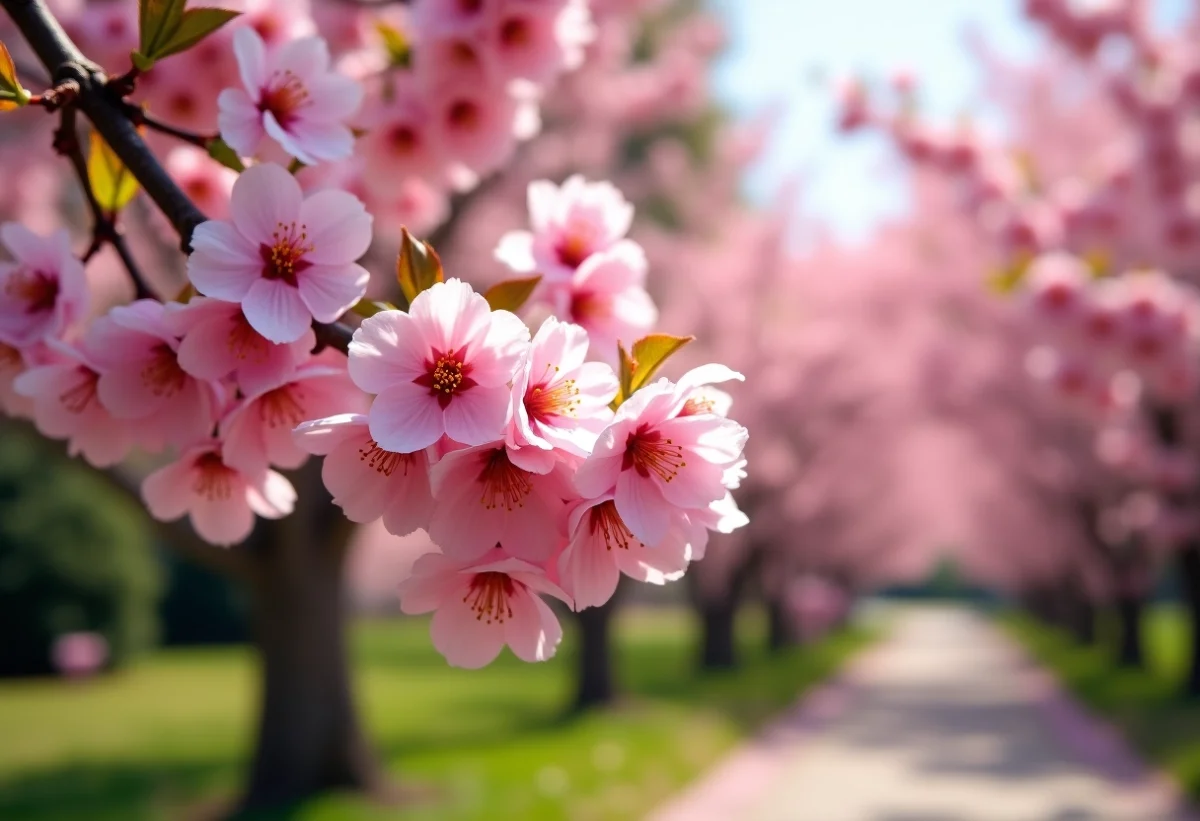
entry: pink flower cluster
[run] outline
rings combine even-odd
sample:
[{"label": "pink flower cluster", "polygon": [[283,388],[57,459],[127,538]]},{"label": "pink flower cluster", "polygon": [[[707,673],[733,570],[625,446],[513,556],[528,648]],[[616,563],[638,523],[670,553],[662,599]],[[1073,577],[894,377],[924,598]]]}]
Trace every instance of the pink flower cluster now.
[{"label": "pink flower cluster", "polygon": [[528,205],[532,231],[514,231],[504,235],[495,251],[496,258],[518,274],[542,276],[531,305],[545,304],[551,312],[585,328],[599,357],[615,363],[618,341],[628,347],[653,327],[659,314],[644,286],[648,264],[642,247],[626,236],[634,217],[634,208],[614,186],[606,182],[588,182],[581,176],[572,176],[559,187],[548,181],[536,181],[528,187]]},{"label": "pink flower cluster", "polygon": [[601,605],[612,596],[621,573],[656,584],[681,577],[689,562],[702,557],[709,529],[730,530],[745,522],[728,492],[740,481],[746,432],[741,426],[689,400],[704,383],[741,377],[717,365],[695,370],[675,384],[663,379],[638,391],[614,413],[608,406],[619,386],[610,366],[588,361],[589,335],[580,326],[548,318],[531,338],[527,327],[509,311],[494,311],[468,284],[452,279],[419,293],[407,312],[384,311],[363,321],[349,348],[349,374],[358,388],[374,397],[366,414],[340,414],[299,425],[295,433],[298,445],[326,457],[322,473],[328,488],[349,519],[363,523],[380,519],[397,536],[424,527],[441,551],[420,558],[401,588],[401,606],[408,613],[434,612],[432,641],[452,664],[474,668],[490,662],[506,642],[521,659],[538,660],[552,656],[562,631],[539,595],[550,595],[576,607]]}]

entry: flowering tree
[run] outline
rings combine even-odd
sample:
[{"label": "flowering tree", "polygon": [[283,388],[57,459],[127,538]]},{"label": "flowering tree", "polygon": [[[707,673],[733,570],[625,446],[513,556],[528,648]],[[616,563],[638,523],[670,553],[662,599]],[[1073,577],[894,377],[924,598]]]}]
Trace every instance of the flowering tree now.
[{"label": "flowering tree", "polygon": [[[916,113],[914,85],[906,78],[895,87],[890,111],[861,81],[844,88],[842,126],[850,131],[870,124],[882,128],[921,173],[938,176],[955,191],[960,216],[969,222],[983,245],[995,288],[1018,291],[1015,313],[1021,315],[1028,336],[1017,355],[1093,446],[1080,446],[1061,434],[1056,449],[1065,466],[1041,477],[1043,496],[1066,490],[1057,503],[1083,520],[1073,528],[1085,539],[1062,539],[1059,558],[1091,556],[1088,587],[1116,600],[1127,627],[1124,656],[1137,660],[1137,607],[1163,557],[1174,554],[1192,607],[1194,637],[1200,642],[1195,503],[1194,418],[1197,386],[1195,266],[1197,250],[1194,138],[1197,65],[1188,46],[1195,20],[1170,36],[1153,30],[1148,4],[1131,0],[1085,5],[1059,0],[1030,0],[1025,14],[1050,34],[1051,50],[1033,66],[1011,66],[984,52],[993,96],[1009,115],[1009,140],[986,139],[967,124],[943,131],[922,123]],[[1188,690],[1200,688],[1200,644],[1195,645]],[[1071,541],[1091,548],[1066,550]]]},{"label": "flowering tree", "polygon": [[[691,339],[651,333],[658,312],[644,288],[649,266],[640,245],[626,236],[634,210],[614,186],[580,178],[529,185],[529,232],[514,223],[494,253],[515,275],[480,293],[444,271],[434,247],[411,236],[445,222],[452,202],[483,186],[539,128],[538,100],[561,73],[579,65],[598,24],[636,9],[598,9],[595,23],[585,2],[416,2],[409,8],[349,11],[338,5],[249,4],[244,13],[152,0],[61,9],[61,21],[42,0],[3,0],[10,19],[0,51],[0,112],[17,126],[2,152],[14,193],[0,237],[12,261],[0,265],[0,342],[3,407],[130,488],[188,556],[243,580],[250,592],[265,681],[257,745],[244,805],[288,802],[327,787],[370,788],[379,778],[354,711],[345,660],[342,578],[347,539],[354,524],[380,520],[396,536],[426,528],[438,549],[419,558],[399,592],[408,613],[431,613],[431,640],[451,665],[483,667],[506,645],[522,660],[552,657],[562,633],[548,598],[576,610],[605,604],[622,574],[657,583],[679,578],[704,551],[709,530],[729,531],[746,521],[729,494],[743,476],[746,430],[705,399],[709,385],[743,378],[723,365],[701,365],[673,381],[653,379],[658,366]],[[50,232],[57,215],[54,154],[77,176],[92,229],[87,249],[76,256],[67,230]],[[399,247],[395,278],[371,277],[386,249]],[[53,136],[42,131],[37,110],[58,117]],[[91,125],[87,156],[78,132],[83,118]]]}]

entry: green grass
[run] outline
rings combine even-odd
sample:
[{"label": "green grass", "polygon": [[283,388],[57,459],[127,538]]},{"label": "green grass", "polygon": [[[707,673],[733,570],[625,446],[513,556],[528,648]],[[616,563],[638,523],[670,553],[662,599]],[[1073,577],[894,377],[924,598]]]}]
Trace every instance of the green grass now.
[{"label": "green grass", "polygon": [[[699,773],[811,683],[827,675],[870,638],[866,632],[852,629],[818,644],[768,659],[761,650],[761,619],[744,619],[739,633],[745,665],[734,673],[700,676],[694,671],[694,626],[686,613],[633,611],[619,621],[619,674],[627,696],[617,708],[576,718],[564,717],[571,686],[573,636],[567,634],[561,659],[527,666],[507,655],[483,671],[452,670],[430,648],[425,620],[407,619],[360,624],[354,633],[358,691],[371,737],[398,782],[418,787],[423,799],[402,809],[373,806],[348,795],[320,799],[286,817],[306,821],[368,821],[401,817],[418,821],[482,819],[634,819]],[[199,806],[234,794],[250,740],[255,685],[251,654],[245,649],[162,651],[129,670],[91,682],[34,681],[0,684],[0,819],[127,821],[187,818]]]},{"label": "green grass", "polygon": [[1144,670],[1123,669],[1115,664],[1114,640],[1092,647],[1082,647],[1065,634],[1019,614],[1005,617],[1005,626],[1082,701],[1115,724],[1138,750],[1174,775],[1191,796],[1200,797],[1200,703],[1181,696],[1187,661],[1186,652],[1189,640],[1183,614],[1173,607],[1160,607],[1146,614],[1143,637],[1147,663]]}]

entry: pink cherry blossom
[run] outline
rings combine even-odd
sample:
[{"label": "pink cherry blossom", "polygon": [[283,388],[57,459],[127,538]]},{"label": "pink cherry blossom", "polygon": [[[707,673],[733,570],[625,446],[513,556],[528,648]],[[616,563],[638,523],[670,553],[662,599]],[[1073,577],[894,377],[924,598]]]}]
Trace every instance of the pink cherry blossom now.
[{"label": "pink cherry blossom", "polygon": [[538,563],[546,561],[566,537],[567,501],[576,498],[568,473],[562,465],[543,475],[516,466],[503,442],[455,451],[444,456],[431,470],[431,484],[435,502],[429,529],[430,537],[451,557],[466,559],[478,557],[500,543],[510,555]]},{"label": "pink cherry blossom", "polygon": [[139,441],[152,448],[164,441],[185,447],[211,435],[221,395],[217,384],[191,376],[181,366],[178,359],[179,339],[170,326],[164,305],[154,300],[140,300],[129,305],[116,307],[105,317],[95,320],[84,340],[87,352],[101,374],[96,387],[101,404],[117,419],[135,420]]},{"label": "pink cherry blossom", "polygon": [[462,36],[473,37],[481,34],[486,26],[494,19],[497,3],[486,0],[455,0],[451,2],[444,0],[418,0],[412,6],[412,21],[415,28],[420,31],[436,37],[449,36]]},{"label": "pink cherry blossom", "polygon": [[526,96],[514,96],[503,89],[457,79],[441,85],[430,95],[435,108],[432,114],[432,139],[446,154],[470,173],[459,177],[463,180],[458,187],[471,187],[465,182],[486,175],[500,168],[513,154],[518,139],[528,139],[541,127],[537,115],[536,101]]},{"label": "pink cherry blossom", "polygon": [[0,341],[18,348],[24,347],[47,338],[60,337],[88,314],[89,294],[83,266],[71,251],[67,231],[60,230],[47,237],[39,236],[17,223],[0,224],[0,241],[14,259],[10,262],[0,262]]},{"label": "pink cherry blossom", "polygon": [[553,460],[555,450],[576,457],[586,457],[591,450],[597,435],[611,421],[613,414],[608,406],[617,391],[618,383],[612,368],[602,363],[584,361],[588,351],[588,337],[584,328],[549,317],[542,325],[533,339],[529,359],[513,383],[514,411],[506,442],[515,449],[511,455],[514,461],[529,470],[544,472],[551,466],[537,457],[547,454]]},{"label": "pink cherry blossom", "polygon": [[713,414],[679,415],[690,393],[664,379],[640,389],[618,409],[612,424],[602,432],[592,453],[575,474],[576,487],[584,498],[593,499],[613,492],[617,510],[632,533],[648,546],[657,546],[666,535],[674,511],[706,508],[726,495],[725,481],[727,469],[739,462],[748,433],[741,425]]},{"label": "pink cherry blossom", "polygon": [[653,328],[658,316],[657,309],[644,287],[646,264],[641,248],[633,244],[623,244],[601,253],[593,254],[578,268],[567,285],[545,284],[540,291],[542,298],[547,298],[556,315],[581,326],[587,331],[594,353],[606,360],[615,360],[618,341],[628,348]]},{"label": "pink cherry blossom", "polygon": [[219,380],[232,374],[243,394],[255,393],[284,376],[309,359],[316,342],[314,333],[309,329],[296,341],[284,344],[270,342],[251,327],[238,304],[199,296],[186,305],[168,304],[170,322],[176,333],[182,336],[178,351],[179,364],[188,373],[200,379]]},{"label": "pink cherry blossom", "polygon": [[33,402],[27,397],[15,392],[15,380],[33,365],[26,360],[30,353],[42,347],[28,348],[23,351],[0,341],[0,412],[14,418],[31,418],[33,413]]},{"label": "pink cherry blossom", "polygon": [[81,455],[95,467],[108,467],[122,460],[135,442],[134,422],[114,417],[100,401],[98,390],[100,369],[84,344],[75,346],[51,342],[57,361],[29,368],[14,381],[14,390],[33,401],[33,417],[38,430],[47,437],[67,440],[70,456]]},{"label": "pink cherry blossom", "polygon": [[229,221],[210,220],[197,227],[192,239],[193,252],[188,259],[188,276],[201,294],[241,305],[249,325],[273,343],[288,343],[302,338],[312,321],[333,322],[364,295],[370,273],[354,262],[366,252],[371,240],[371,218],[357,198],[343,191],[322,190],[305,198],[296,179],[280,166],[263,163],[243,172],[233,187]]},{"label": "pink cherry blossom", "polygon": [[297,446],[312,454],[323,455],[322,478],[333,499],[349,520],[358,523],[369,523],[381,518],[384,526],[393,535],[404,536],[420,528],[428,528],[433,502],[430,488],[429,469],[430,458],[427,452],[399,453],[383,450],[371,437],[366,416],[361,414],[340,414],[306,422],[298,426],[293,434]]},{"label": "pink cherry blossom", "polygon": [[355,389],[343,367],[334,367],[314,363],[300,368],[247,396],[222,420],[221,431],[230,463],[241,468],[252,469],[268,465],[289,469],[297,468],[306,460],[308,453],[296,445],[291,432],[305,420],[328,417],[342,410],[356,410],[355,405],[365,405],[365,398]]},{"label": "pink cherry blossom", "polygon": [[523,662],[543,661],[553,656],[562,637],[561,627],[553,612],[539,595],[549,595],[569,603],[570,598],[535,565],[510,557],[498,548],[470,562],[456,561],[439,553],[425,554],[416,561],[408,578],[400,584],[401,610],[410,615],[434,612],[430,627],[432,643],[451,665],[473,669],[485,666],[495,659],[506,643]]},{"label": "pink cherry blossom", "polygon": [[318,37],[306,37],[290,41],[272,54],[267,54],[262,38],[251,28],[241,28],[233,35],[233,45],[244,89],[228,88],[218,96],[220,133],[226,142],[243,156],[254,156],[265,136],[275,141],[291,156],[309,165],[348,158],[352,152],[354,136],[346,122],[359,108],[363,94],[361,84],[329,70],[330,58],[325,41]]},{"label": "pink cherry blossom", "polygon": [[484,298],[456,278],[432,286],[414,299],[408,313],[386,310],[364,320],[349,347],[349,373],[360,389],[376,395],[369,412],[370,434],[381,447],[392,452],[409,453],[431,446],[444,435],[464,445],[482,445],[502,438],[511,407],[511,382],[529,347],[529,330],[517,317],[506,311],[492,311]]},{"label": "pink cherry blossom", "polygon": [[570,0],[560,3],[505,3],[493,23],[491,58],[501,76],[526,80],[541,84],[547,83],[556,73],[578,67],[583,62],[584,48],[595,36],[587,3],[583,0]]},{"label": "pink cherry blossom", "polygon": [[634,210],[617,188],[606,182],[587,182],[581,175],[569,177],[560,187],[547,180],[535,181],[528,186],[527,199],[532,231],[513,231],[503,236],[495,252],[497,259],[518,273],[540,273],[548,283],[569,281],[576,270],[592,255],[606,251],[619,244],[633,244],[624,238],[632,223]]},{"label": "pink cherry blossom", "polygon": [[270,519],[282,518],[292,512],[296,498],[295,490],[285,477],[265,466],[255,471],[243,471],[228,464],[220,441],[211,440],[185,450],[177,460],[149,474],[142,483],[142,496],[151,515],[162,521],[171,521],[188,514],[197,535],[213,544],[226,546],[242,542],[253,530],[255,514]]},{"label": "pink cherry blossom", "polygon": [[559,573],[564,587],[572,596],[576,609],[603,605],[613,596],[621,573],[640,581],[659,585],[682,578],[689,562],[697,556],[693,544],[699,544],[701,552],[707,536],[703,528],[693,525],[685,513],[673,516],[667,533],[657,545],[648,547],[636,538],[622,520],[611,495],[607,495],[576,506],[570,516],[570,541],[558,560]]}]

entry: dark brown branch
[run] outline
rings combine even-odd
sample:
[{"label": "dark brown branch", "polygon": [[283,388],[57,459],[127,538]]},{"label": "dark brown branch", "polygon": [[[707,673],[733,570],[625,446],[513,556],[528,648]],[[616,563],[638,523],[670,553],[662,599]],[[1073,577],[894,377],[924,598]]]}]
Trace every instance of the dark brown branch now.
[{"label": "dark brown branch", "polygon": [[157,119],[148,114],[142,106],[131,103],[125,103],[123,109],[133,123],[175,138],[200,148],[207,150],[209,143],[215,139],[217,135],[206,135],[180,128]]},{"label": "dark brown branch", "polygon": [[184,252],[190,250],[190,239],[193,229],[207,218],[174,182],[150,150],[124,111],[122,99],[106,90],[106,78],[101,69],[85,57],[68,37],[42,0],[0,0],[3,6],[44,65],[52,73],[56,84],[70,80],[79,82],[78,106],[178,232]]},{"label": "dark brown branch", "polygon": [[117,253],[134,283],[136,298],[156,298],[128,248],[125,238],[118,228],[115,215],[107,213],[96,198],[78,136],[75,108],[69,105],[61,111],[60,125],[54,136],[54,146],[57,152],[68,159],[77,177],[92,217],[92,242],[82,258],[86,263],[106,244],[110,244]]}]

